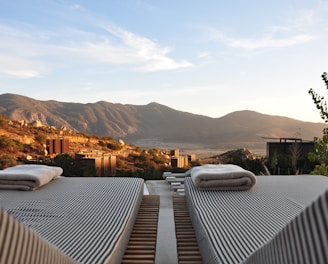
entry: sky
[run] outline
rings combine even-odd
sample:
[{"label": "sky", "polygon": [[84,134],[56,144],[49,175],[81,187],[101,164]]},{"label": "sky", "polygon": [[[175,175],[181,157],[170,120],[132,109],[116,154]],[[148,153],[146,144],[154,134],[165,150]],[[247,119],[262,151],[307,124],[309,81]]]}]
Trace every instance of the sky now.
[{"label": "sky", "polygon": [[307,90],[311,88],[328,99],[328,92],[321,78],[322,73],[328,71],[328,0],[233,0],[229,1],[217,0],[200,1],[192,0],[167,0],[163,1],[139,0],[76,1],[64,0],[0,0],[0,94],[9,93],[19,94],[43,101],[54,100],[63,102],[92,103],[103,101],[114,103],[140,105],[156,102],[177,110],[216,118],[239,110],[253,110],[264,114],[285,116],[305,121],[323,122]]}]

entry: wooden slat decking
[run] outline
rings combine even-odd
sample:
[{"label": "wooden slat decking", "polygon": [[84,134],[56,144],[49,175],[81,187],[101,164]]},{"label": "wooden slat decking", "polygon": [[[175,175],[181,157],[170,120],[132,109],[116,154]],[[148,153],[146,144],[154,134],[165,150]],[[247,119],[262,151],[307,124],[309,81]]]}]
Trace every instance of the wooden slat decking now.
[{"label": "wooden slat decking", "polygon": [[155,262],[157,231],[158,219],[160,200],[160,195],[144,195],[136,220],[129,242],[129,243],[122,261],[122,264],[142,263],[145,264],[154,264]]},{"label": "wooden slat decking", "polygon": [[178,264],[203,264],[194,230],[191,221],[189,213],[186,202],[185,196],[173,195],[173,206],[175,222],[176,236],[177,242]]}]

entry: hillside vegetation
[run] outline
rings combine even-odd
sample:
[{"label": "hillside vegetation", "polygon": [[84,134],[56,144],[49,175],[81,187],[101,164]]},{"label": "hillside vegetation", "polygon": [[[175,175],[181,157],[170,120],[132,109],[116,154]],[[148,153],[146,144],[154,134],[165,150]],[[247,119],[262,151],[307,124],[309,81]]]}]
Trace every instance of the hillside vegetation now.
[{"label": "hillside vegetation", "polygon": [[[69,148],[69,152],[62,155],[66,159],[74,161],[74,153],[81,151],[98,151],[111,154],[117,156],[117,175],[144,176],[147,170],[160,171],[169,167],[169,158],[165,153],[155,149],[145,150],[135,146],[126,144],[122,141],[117,141],[109,137],[101,137],[60,128],[45,126],[38,126],[23,121],[19,122],[10,120],[4,116],[0,116],[0,167],[1,169],[18,164],[25,163],[41,163],[52,164],[56,159],[56,155],[48,155],[46,149],[46,139],[59,138],[63,138],[68,139],[70,143]],[[152,173],[152,177],[158,177],[159,173]],[[77,175],[67,175],[70,176],[79,176]]]},{"label": "hillside vegetation", "polygon": [[[74,165],[74,156],[76,152],[83,151],[98,151],[111,154],[117,156],[117,172],[116,176],[140,177],[146,179],[162,179],[161,175],[163,171],[184,171],[193,166],[208,163],[227,163],[231,162],[253,171],[257,174],[261,174],[265,173],[263,157],[257,155],[247,150],[237,151],[237,155],[226,154],[197,160],[184,168],[171,168],[170,162],[169,150],[163,150],[155,148],[145,149],[138,146],[126,144],[121,140],[117,141],[110,137],[101,137],[60,128],[45,126],[39,124],[33,124],[23,121],[13,121],[4,116],[0,116],[0,169],[24,163],[39,163],[60,166],[64,168],[65,176],[80,176],[82,173],[79,168]],[[58,138],[70,139],[69,152],[61,155],[48,155],[45,144],[47,139]]]}]

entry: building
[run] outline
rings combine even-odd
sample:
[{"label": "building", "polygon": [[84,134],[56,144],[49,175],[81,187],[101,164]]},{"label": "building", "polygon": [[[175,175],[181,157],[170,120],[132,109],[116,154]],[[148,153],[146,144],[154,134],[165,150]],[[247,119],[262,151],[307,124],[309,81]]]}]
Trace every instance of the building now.
[{"label": "building", "polygon": [[314,152],[315,150],[314,142],[312,141],[304,141],[300,138],[278,138],[280,142],[267,142],[267,156],[269,159],[272,158],[277,155],[282,155],[297,156],[300,158],[308,157],[307,156],[309,152]]},{"label": "building", "polygon": [[187,155],[180,155],[180,153],[179,149],[175,149],[170,151],[170,157],[171,155],[170,162],[172,167],[179,168],[188,168],[190,165],[190,163],[196,160],[196,156],[195,154]]},{"label": "building", "polygon": [[309,152],[315,152],[315,145],[313,141],[304,141],[299,138],[278,138],[280,142],[267,142],[267,163],[272,174],[285,175],[306,174],[310,173],[313,169],[313,163],[309,160],[308,156]]},{"label": "building", "polygon": [[67,139],[61,138],[57,138],[55,139],[47,139],[46,142],[46,146],[48,154],[59,154],[68,153],[69,151],[69,140]]},{"label": "building", "polygon": [[196,154],[191,154],[187,156],[189,157],[188,158],[189,162],[195,162],[196,160]]},{"label": "building", "polygon": [[180,168],[184,168],[189,166],[189,161],[188,156],[179,156],[177,157],[171,157],[171,166],[174,167]]},{"label": "building", "polygon": [[[75,161],[76,165],[81,167],[84,168],[85,174],[84,176],[115,176],[116,174],[116,156],[107,153],[103,153],[98,151],[90,151],[88,152],[79,152],[75,154]],[[90,172],[90,170],[95,172],[95,175],[88,175]]]},{"label": "building", "polygon": [[170,156],[175,157],[179,157],[180,155],[179,149],[175,149],[170,151]]}]

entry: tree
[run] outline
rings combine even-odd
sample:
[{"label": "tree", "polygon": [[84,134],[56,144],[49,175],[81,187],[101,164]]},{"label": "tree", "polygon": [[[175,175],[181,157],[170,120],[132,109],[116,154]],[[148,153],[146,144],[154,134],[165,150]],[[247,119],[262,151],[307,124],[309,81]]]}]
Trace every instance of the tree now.
[{"label": "tree", "polygon": [[299,142],[295,142],[290,146],[291,158],[291,163],[293,171],[297,174],[298,168],[298,162],[301,156],[303,151],[302,148],[301,144]]},{"label": "tree", "polygon": [[[308,92],[312,97],[312,99],[316,107],[319,111],[320,113],[320,117],[325,121],[323,122],[328,123],[328,114],[327,103],[324,97],[314,91],[312,87]],[[328,79],[327,74],[325,71],[321,76],[326,85],[326,89],[328,90]]]},{"label": "tree", "polygon": [[63,154],[57,155],[54,159],[54,165],[57,166],[61,167],[63,170],[63,174],[64,176],[73,177],[78,177],[82,175],[82,172],[80,167],[76,166],[73,158],[69,155],[65,153]]},{"label": "tree", "polygon": [[[318,161],[320,165],[316,165],[314,171],[310,174],[319,174],[328,176],[328,128],[323,129],[323,134],[322,138],[314,138],[315,148],[315,153],[309,153],[309,159],[312,161]],[[325,123],[328,123],[328,113],[327,102],[324,97],[316,92],[312,88],[308,91],[312,98],[313,102],[320,113],[320,117],[324,120]],[[326,71],[321,76],[326,86],[327,91],[328,89],[328,77]]]}]

